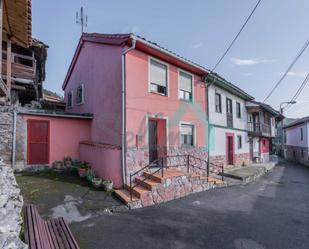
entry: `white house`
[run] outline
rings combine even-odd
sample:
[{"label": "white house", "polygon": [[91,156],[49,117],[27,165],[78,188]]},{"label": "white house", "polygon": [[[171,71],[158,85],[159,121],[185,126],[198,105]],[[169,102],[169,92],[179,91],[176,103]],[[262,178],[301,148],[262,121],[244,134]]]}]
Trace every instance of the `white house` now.
[{"label": "white house", "polygon": [[251,163],[247,122],[248,117],[246,107],[246,101],[254,100],[254,98],[236,86],[217,75],[215,77],[209,80],[210,82],[208,90],[209,118],[209,153],[211,162],[218,165],[231,166],[243,166]]},{"label": "white house", "polygon": [[285,139],[284,137],[285,146],[284,155],[286,159],[296,161],[308,166],[309,166],[309,116],[299,119],[284,127],[284,131]]}]

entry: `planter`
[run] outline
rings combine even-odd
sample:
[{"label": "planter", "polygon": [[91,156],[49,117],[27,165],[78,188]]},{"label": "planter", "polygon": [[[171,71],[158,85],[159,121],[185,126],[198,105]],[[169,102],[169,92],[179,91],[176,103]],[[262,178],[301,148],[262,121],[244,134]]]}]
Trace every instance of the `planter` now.
[{"label": "planter", "polygon": [[102,179],[100,178],[93,178],[92,181],[92,185],[96,188],[100,188],[102,184]]},{"label": "planter", "polygon": [[72,160],[65,160],[64,162],[64,166],[69,168],[72,167],[73,163],[72,164]]},{"label": "planter", "polygon": [[83,178],[87,175],[86,174],[87,169],[83,168],[78,168],[78,175],[82,178]]},{"label": "planter", "polygon": [[103,185],[105,190],[107,191],[111,191],[113,188],[113,181],[111,180],[105,180],[107,181],[103,181]]},{"label": "planter", "polygon": [[53,170],[56,172],[62,172],[63,170],[63,165],[62,161],[55,161],[52,166],[53,166]]},{"label": "planter", "polygon": [[[86,175],[86,179],[90,182],[92,182],[92,181],[94,178],[94,176],[90,175]],[[87,174],[87,173],[86,172],[86,174]]]}]

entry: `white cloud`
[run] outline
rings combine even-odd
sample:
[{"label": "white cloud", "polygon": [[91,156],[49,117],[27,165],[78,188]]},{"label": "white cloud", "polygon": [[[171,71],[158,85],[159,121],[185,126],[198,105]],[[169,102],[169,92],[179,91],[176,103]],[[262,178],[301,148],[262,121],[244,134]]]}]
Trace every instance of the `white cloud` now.
[{"label": "white cloud", "polygon": [[195,43],[191,45],[190,44],[190,48],[196,49],[202,47],[203,46],[203,42],[197,42],[199,43]]},{"label": "white cloud", "polygon": [[264,63],[269,63],[275,61],[272,59],[254,58],[248,59],[235,58],[231,58],[231,60],[234,64],[235,65],[241,66],[248,65],[254,65]]},{"label": "white cloud", "polygon": [[[308,72],[302,71],[291,71],[287,73],[287,76],[291,76],[302,77],[307,77],[305,76],[309,73]],[[279,72],[280,75],[282,75],[286,72]]]}]

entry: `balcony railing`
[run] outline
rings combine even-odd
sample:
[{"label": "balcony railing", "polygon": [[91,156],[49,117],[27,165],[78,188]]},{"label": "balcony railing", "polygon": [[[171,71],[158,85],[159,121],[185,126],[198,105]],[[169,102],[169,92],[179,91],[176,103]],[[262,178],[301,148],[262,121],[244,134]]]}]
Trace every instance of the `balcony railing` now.
[{"label": "balcony railing", "polygon": [[270,125],[264,123],[260,123],[248,122],[248,130],[249,132],[254,133],[258,135],[263,135],[270,136],[271,134],[271,129]]}]

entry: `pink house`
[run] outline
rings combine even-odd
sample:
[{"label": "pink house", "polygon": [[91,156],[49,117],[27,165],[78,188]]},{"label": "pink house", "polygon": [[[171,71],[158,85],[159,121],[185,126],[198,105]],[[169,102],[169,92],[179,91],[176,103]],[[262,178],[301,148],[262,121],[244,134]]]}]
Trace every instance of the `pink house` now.
[{"label": "pink house", "polygon": [[169,155],[185,155],[189,153],[199,158],[206,159],[207,135],[206,99],[204,78],[207,73],[206,69],[178,55],[142,38],[132,34],[83,34],[78,45],[64,82],[63,87],[68,112],[94,114],[90,126],[90,140],[80,143],[79,159],[89,161],[97,172],[100,177],[112,179],[118,188],[129,182],[129,175],[148,165],[157,163],[160,158]]}]

